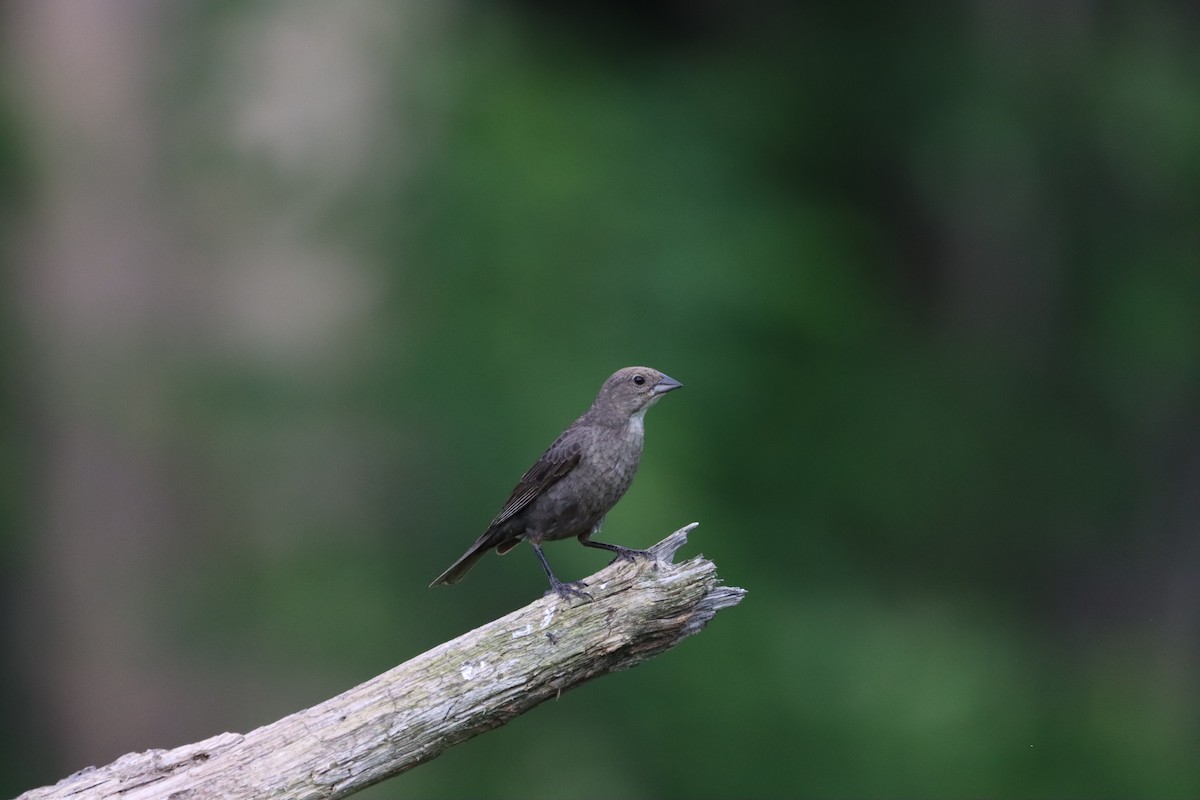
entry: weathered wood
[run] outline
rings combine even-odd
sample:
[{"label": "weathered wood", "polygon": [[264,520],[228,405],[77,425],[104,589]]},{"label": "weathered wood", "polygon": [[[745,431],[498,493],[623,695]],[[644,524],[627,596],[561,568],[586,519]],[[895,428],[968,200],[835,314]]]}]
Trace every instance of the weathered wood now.
[{"label": "weathered wood", "polygon": [[699,556],[677,565],[671,561],[695,523],[675,532],[651,549],[655,558],[616,562],[587,579],[591,602],[548,596],[428,651],[340,695],[245,734],[225,733],[184,747],[127,754],[105,767],[84,769],[53,786],[30,790],[16,800],[115,798],[126,800],[189,800],[203,798],[341,798],[432,759],[452,745],[499,726],[544,701],[594,677],[637,665],[702,629],[718,610],[738,604],[745,590],[720,586],[713,563]]}]

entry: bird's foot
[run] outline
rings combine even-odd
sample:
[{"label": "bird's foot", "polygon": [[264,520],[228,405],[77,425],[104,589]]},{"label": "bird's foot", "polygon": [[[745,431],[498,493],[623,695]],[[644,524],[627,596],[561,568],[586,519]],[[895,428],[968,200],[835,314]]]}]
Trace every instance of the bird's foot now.
[{"label": "bird's foot", "polygon": [[617,554],[612,563],[623,561],[634,562],[640,557],[648,557],[653,558],[654,554],[650,551],[623,547],[614,545],[614,552]]},{"label": "bird's foot", "polygon": [[592,596],[584,590],[587,586],[582,581],[566,582],[553,581],[551,585],[551,589],[546,592],[545,596],[555,593],[563,599],[569,601],[574,597],[589,601],[592,600]]}]

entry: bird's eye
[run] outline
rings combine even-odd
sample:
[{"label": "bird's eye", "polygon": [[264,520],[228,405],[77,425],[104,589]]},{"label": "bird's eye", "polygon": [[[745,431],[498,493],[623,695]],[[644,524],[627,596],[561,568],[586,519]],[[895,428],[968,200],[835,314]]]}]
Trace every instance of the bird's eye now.
[{"label": "bird's eye", "polygon": [[634,384],[640,386],[644,384],[646,379],[643,375],[638,374],[638,375],[633,376],[632,380]]}]

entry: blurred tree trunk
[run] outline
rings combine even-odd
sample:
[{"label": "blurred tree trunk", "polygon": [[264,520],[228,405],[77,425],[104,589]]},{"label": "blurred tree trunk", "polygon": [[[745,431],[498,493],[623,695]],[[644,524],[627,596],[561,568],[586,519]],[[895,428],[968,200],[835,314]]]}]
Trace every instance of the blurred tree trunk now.
[{"label": "blurred tree trunk", "polygon": [[158,30],[165,6],[151,2],[74,3],[69,0],[30,0],[10,8],[13,41],[21,66],[21,93],[32,123],[38,187],[19,261],[22,323],[29,334],[25,363],[33,368],[25,387],[37,417],[31,526],[34,532],[20,639],[10,650],[21,655],[63,764],[74,764],[132,742],[148,742],[163,733],[162,709],[189,716],[188,687],[175,680],[148,637],[150,587],[164,575],[163,557],[183,528],[168,484],[173,464],[154,428],[163,421],[152,384],[151,344],[177,340],[196,307],[177,275],[189,268],[159,184],[161,146],[149,102]]},{"label": "blurred tree trunk", "polygon": [[[336,492],[345,479],[326,458],[299,459],[278,439],[264,444],[275,492],[240,479],[238,454],[215,452],[212,464],[197,464],[180,438],[214,449],[230,435],[221,429],[197,431],[178,405],[190,364],[229,364],[265,375],[285,373],[298,382],[327,383],[330,363],[347,372],[366,367],[345,353],[358,353],[374,293],[368,267],[325,237],[318,249],[305,237],[323,212],[383,170],[372,148],[387,117],[392,64],[373,60],[431,32],[419,16],[372,0],[347,3],[245,4],[216,10],[145,0],[25,0],[10,5],[7,21],[21,110],[30,120],[36,191],[15,264],[24,352],[22,386],[34,413],[30,538],[15,639],[4,649],[19,656],[31,697],[63,768],[99,761],[130,749],[192,738],[266,703],[236,672],[245,658],[206,659],[179,646],[179,600],[197,565],[219,560],[224,537],[265,552],[292,523],[329,499],[306,488],[315,484]],[[272,685],[283,696],[301,679],[282,670]],[[182,24],[181,14],[215,17],[210,26]],[[263,173],[290,187],[286,194],[264,185]],[[414,24],[392,36],[400,14]],[[225,165],[213,170],[196,153]]]}]

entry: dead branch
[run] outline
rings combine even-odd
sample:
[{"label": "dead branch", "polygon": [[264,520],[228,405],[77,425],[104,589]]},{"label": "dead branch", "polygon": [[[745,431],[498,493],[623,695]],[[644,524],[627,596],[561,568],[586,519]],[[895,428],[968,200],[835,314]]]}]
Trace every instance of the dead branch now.
[{"label": "dead branch", "polygon": [[586,580],[591,602],[548,596],[428,651],[340,695],[245,734],[225,733],[184,747],[127,754],[107,766],[87,768],[51,786],[28,791],[16,800],[119,798],[123,800],[187,800],[203,798],[341,798],[435,758],[448,747],[499,726],[544,701],[600,675],[636,666],[702,629],[718,610],[738,604],[745,590],[718,585],[715,564],[699,556],[679,564],[671,563],[675,553],[686,541],[694,522],[650,548],[655,558],[615,562]]}]

